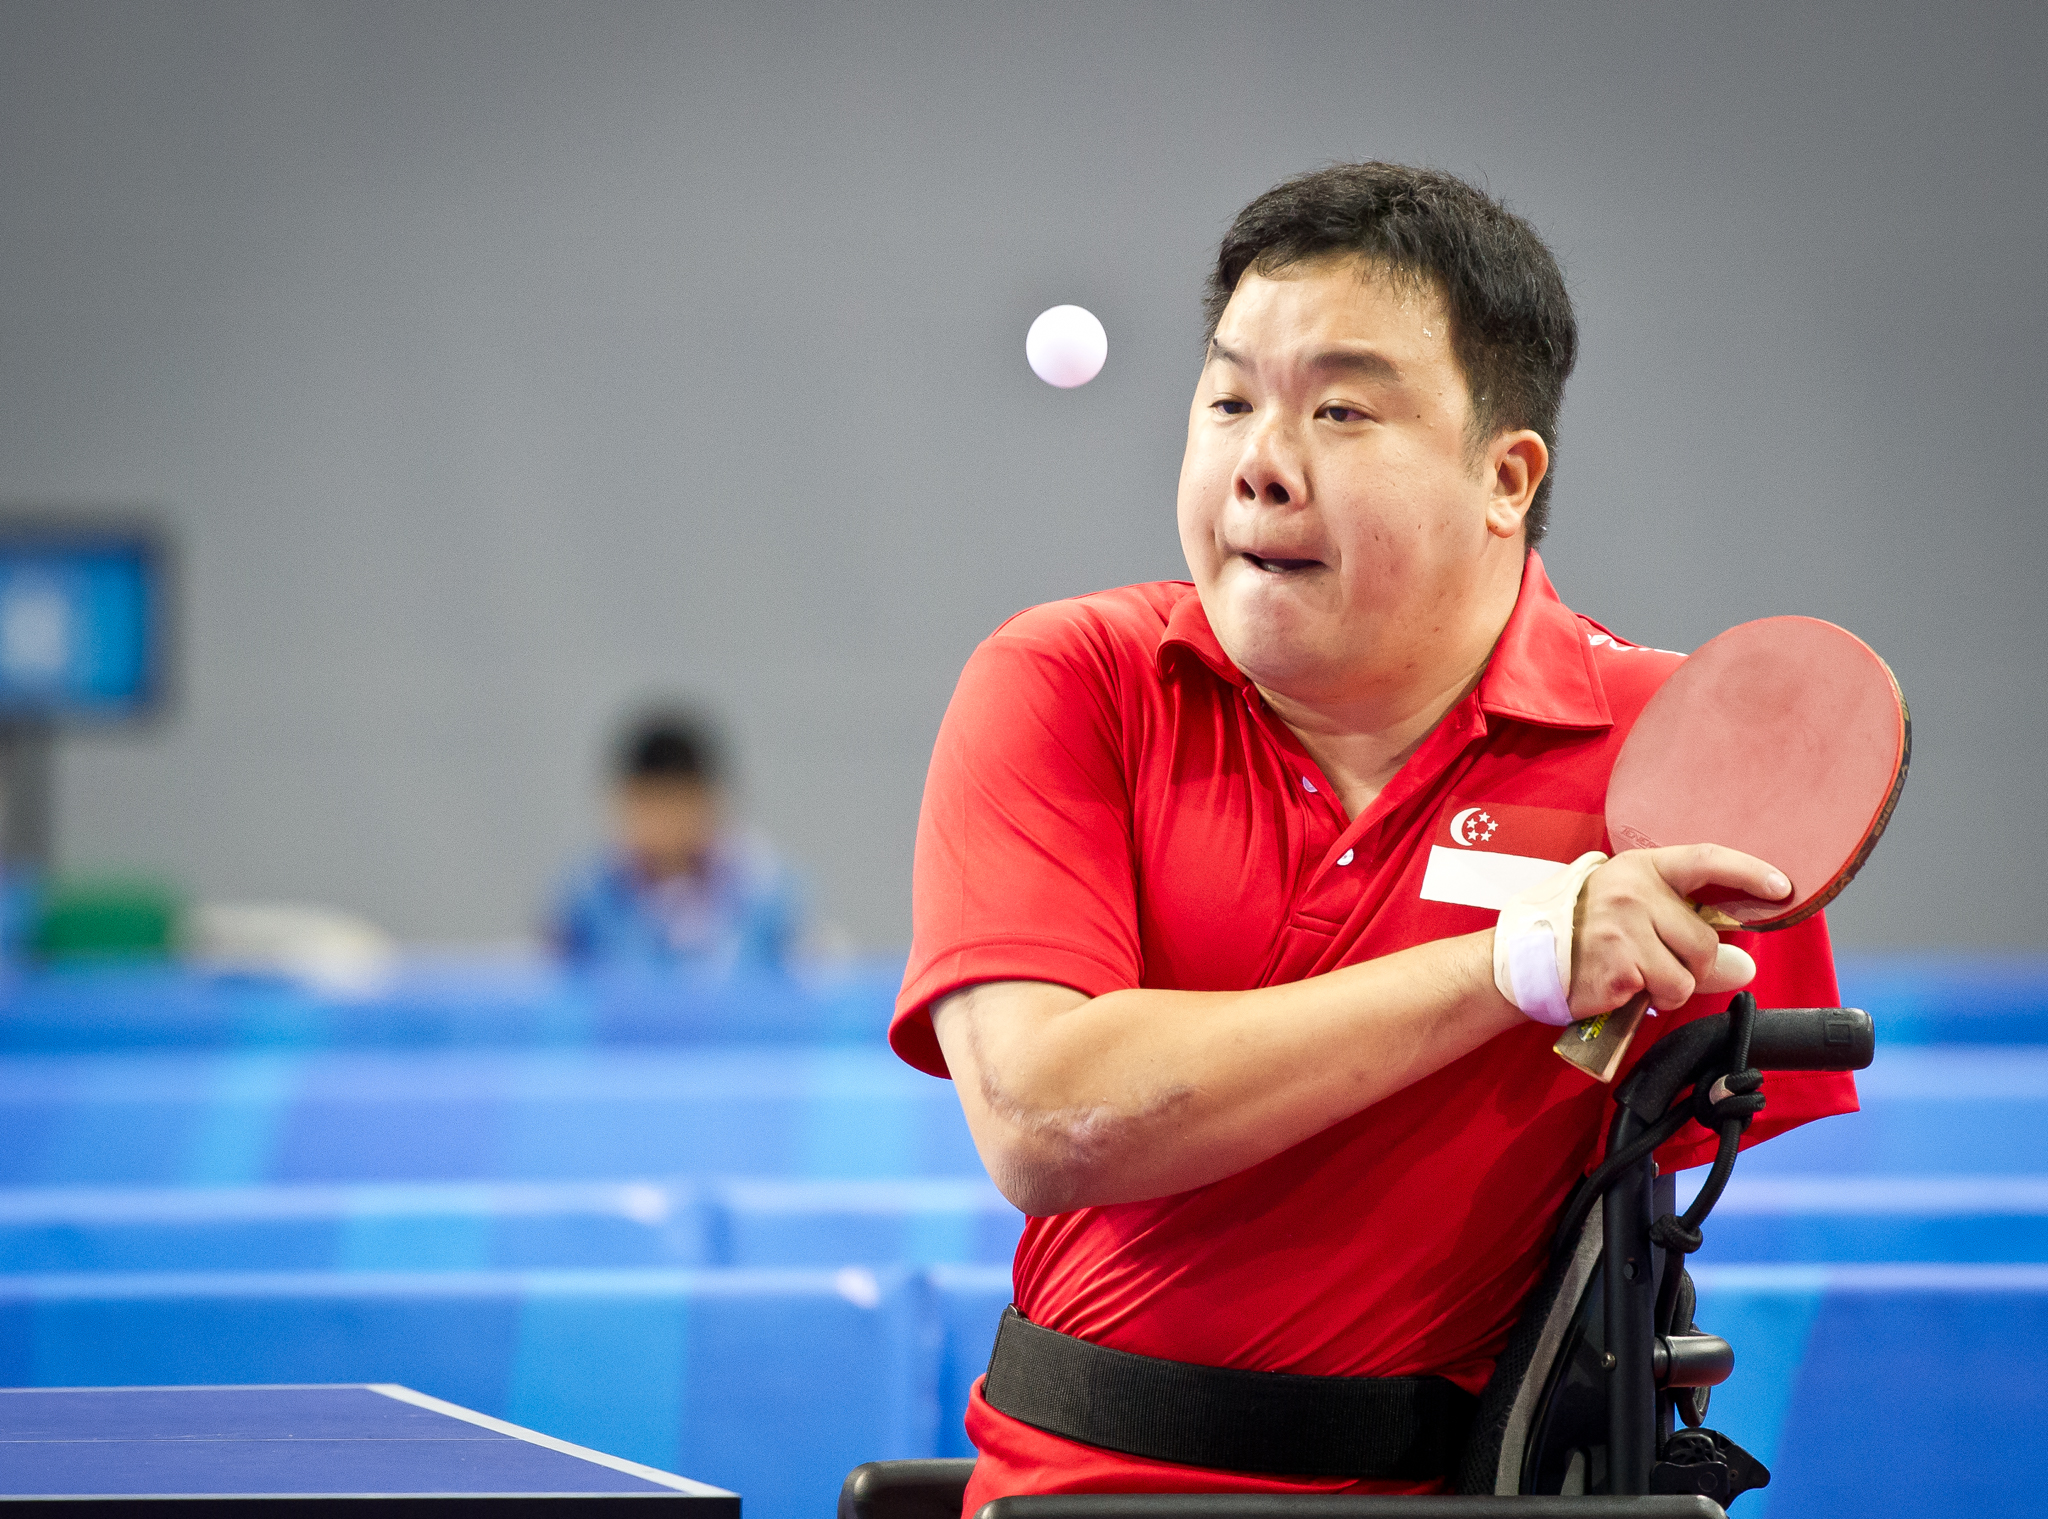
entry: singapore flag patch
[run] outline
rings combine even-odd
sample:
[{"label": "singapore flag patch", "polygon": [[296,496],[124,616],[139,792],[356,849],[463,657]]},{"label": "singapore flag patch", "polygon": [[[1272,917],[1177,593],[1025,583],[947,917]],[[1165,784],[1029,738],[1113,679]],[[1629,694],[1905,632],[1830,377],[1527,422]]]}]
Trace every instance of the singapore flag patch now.
[{"label": "singapore flag patch", "polygon": [[1543,880],[1586,851],[1606,848],[1604,819],[1593,814],[1453,797],[1432,830],[1429,856],[1419,894],[1421,899],[1498,910],[1516,893]]}]

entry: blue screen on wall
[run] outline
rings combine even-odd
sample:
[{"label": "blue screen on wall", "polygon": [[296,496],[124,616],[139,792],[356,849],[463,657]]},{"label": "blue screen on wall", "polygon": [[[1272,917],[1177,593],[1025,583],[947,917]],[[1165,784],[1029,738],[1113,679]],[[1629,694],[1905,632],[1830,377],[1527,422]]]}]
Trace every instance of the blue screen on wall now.
[{"label": "blue screen on wall", "polygon": [[164,557],[157,536],[143,529],[68,527],[58,522],[14,526],[0,519],[0,720],[112,720],[146,714],[158,701],[163,683]]}]

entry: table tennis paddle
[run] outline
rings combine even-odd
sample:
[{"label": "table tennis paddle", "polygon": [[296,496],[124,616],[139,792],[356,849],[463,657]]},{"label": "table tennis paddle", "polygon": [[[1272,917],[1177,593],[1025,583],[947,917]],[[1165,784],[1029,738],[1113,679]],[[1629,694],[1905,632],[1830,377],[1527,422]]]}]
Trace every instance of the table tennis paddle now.
[{"label": "table tennis paddle", "polygon": [[[1896,806],[1910,760],[1910,718],[1897,682],[1883,660],[1852,633],[1819,619],[1785,615],[1742,624],[1700,646],[1664,683],[1645,706],[1616,759],[1606,798],[1607,831],[1614,851],[1707,842],[1746,852],[1778,868],[1793,884],[1787,898],[1771,903],[1733,890],[1707,889],[1695,901],[1701,917],[1718,930],[1772,930],[1804,921],[1835,898],[1869,857]],[[1554,1047],[1560,1056],[1603,1081],[1611,1081],[1648,1004],[1645,993],[1617,1010],[1567,1027]]]}]

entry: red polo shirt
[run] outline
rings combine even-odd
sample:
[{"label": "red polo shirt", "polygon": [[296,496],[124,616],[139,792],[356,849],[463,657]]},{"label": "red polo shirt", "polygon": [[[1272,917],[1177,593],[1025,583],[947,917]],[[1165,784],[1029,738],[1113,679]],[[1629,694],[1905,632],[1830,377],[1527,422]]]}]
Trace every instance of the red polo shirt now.
[{"label": "red polo shirt", "polygon": [[[1682,656],[1629,645],[1562,605],[1533,553],[1513,612],[1477,690],[1451,710],[1366,811],[1349,821],[1316,763],[1222,651],[1190,584],[1150,583],[1037,607],[1009,620],[970,657],[941,729],[924,794],[915,861],[913,946],[890,1040],[919,1069],[946,1075],[929,1016],[931,1002],[976,981],[1038,979],[1097,995],[1124,988],[1243,989],[1288,982],[1491,925],[1505,897],[1589,848],[1609,848],[1602,817],[1609,770],[1635,716]],[[1032,1322],[1118,1349],[1204,1364],[1321,1375],[1442,1375],[1477,1391],[1537,1275],[1560,1202],[1594,1156],[1611,1109],[1609,1092],[1551,1054],[1556,1030],[1531,1023],[1261,1164],[1189,1193],[1029,1220],[1015,1260],[1015,1302]],[[1099,1490],[1402,1490],[1400,1485],[1249,1477],[1176,1467],[1068,1442],[993,1411],[976,1389],[967,1424],[981,1455],[966,1511],[1005,1493]],[[1760,965],[1753,988],[1764,1005],[1834,1005],[1838,998],[1825,927],[1820,918],[1777,934],[1736,936]],[[1849,1076],[1772,1074],[1753,1139],[1857,1105]],[[1711,1138],[1689,1126],[1661,1157],[1667,1170],[1710,1158]],[[1662,1016],[1666,1025],[1725,1007],[1725,995]]]}]

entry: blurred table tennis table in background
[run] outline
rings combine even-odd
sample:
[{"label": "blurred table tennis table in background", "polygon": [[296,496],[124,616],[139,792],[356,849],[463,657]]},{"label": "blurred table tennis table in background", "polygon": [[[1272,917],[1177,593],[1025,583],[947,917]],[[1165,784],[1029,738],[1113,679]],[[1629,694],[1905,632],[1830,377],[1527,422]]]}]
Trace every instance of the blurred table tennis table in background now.
[{"label": "blurred table tennis table in background", "polygon": [[0,1389],[0,1500],[12,1513],[133,1514],[141,1503],[232,1500],[236,1515],[302,1513],[311,1501],[324,1513],[372,1506],[385,1513],[548,1516],[615,1513],[624,1502],[636,1513],[688,1515],[690,1519],[739,1519],[740,1499],[733,1493],[555,1439],[392,1384],[330,1386],[217,1386],[132,1388]]}]

